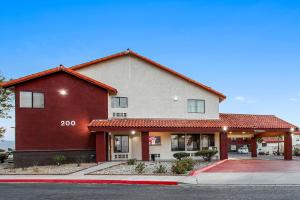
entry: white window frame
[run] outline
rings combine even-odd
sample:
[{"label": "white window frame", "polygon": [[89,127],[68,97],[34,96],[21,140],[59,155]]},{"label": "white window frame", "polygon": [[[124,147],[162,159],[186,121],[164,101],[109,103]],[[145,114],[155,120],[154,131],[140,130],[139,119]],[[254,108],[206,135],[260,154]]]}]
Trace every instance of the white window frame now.
[{"label": "white window frame", "polygon": [[[28,108],[43,109],[45,108],[45,96],[43,92],[39,92],[25,91],[20,91],[19,94],[19,107],[22,108]],[[30,93],[31,98],[30,98],[31,100],[30,101],[31,105],[29,106],[23,106],[22,103],[22,93]],[[43,106],[36,106],[34,102],[35,101],[34,98],[35,100],[34,95],[36,94],[42,94],[43,100],[42,104],[41,105]]]},{"label": "white window frame", "polygon": [[[205,100],[201,99],[187,99],[187,112],[190,113],[198,113],[205,114],[206,110],[206,104]],[[196,110],[194,111],[190,111],[189,107],[190,109],[190,107],[189,103],[191,102],[195,102],[195,105],[197,105],[196,101],[197,103],[198,101],[201,102],[203,102],[203,111],[199,110],[201,111],[197,111],[197,106],[195,106]]]},{"label": "white window frame", "polygon": [[[111,100],[111,107],[114,108],[128,108],[128,97],[112,97]],[[126,99],[126,106],[121,106],[121,99]],[[114,99],[118,99],[118,104],[116,105],[113,103]]]}]

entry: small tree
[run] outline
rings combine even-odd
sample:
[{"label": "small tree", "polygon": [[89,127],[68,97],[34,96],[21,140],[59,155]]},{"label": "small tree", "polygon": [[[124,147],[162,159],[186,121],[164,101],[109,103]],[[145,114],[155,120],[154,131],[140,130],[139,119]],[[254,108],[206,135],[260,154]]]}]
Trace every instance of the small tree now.
[{"label": "small tree", "polygon": [[[5,77],[0,74],[0,118],[4,119],[8,119],[12,117],[9,114],[9,110],[10,112],[13,107],[13,101],[12,92],[9,90],[2,87],[1,86],[4,81],[5,81]],[[0,126],[0,138],[2,138],[3,137],[6,130],[5,128]]]}]

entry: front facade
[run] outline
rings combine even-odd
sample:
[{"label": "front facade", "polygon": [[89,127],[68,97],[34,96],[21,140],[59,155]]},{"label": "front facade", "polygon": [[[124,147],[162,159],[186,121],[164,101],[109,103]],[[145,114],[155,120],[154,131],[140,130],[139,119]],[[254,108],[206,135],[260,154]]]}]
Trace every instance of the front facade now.
[{"label": "front facade", "polygon": [[133,159],[142,160],[159,159],[164,160],[173,159],[173,154],[177,152],[187,152],[196,159],[195,153],[202,149],[214,149],[218,150],[217,158],[226,159],[231,148],[230,138],[247,138],[247,144],[253,148],[252,157],[257,155],[256,138],[267,135],[273,136],[284,135],[286,147],[285,159],[291,159],[291,132],[297,129],[297,127],[274,116],[264,115],[253,115],[225,114],[219,113],[219,104],[227,98],[222,94],[208,87],[159,64],[134,52],[128,50],[123,52],[68,68],[62,66],[49,70],[4,83],[2,87],[14,89],[16,97],[16,141],[15,164],[19,166],[50,163],[55,155],[66,155],[70,162],[79,159],[100,162],[110,160],[122,160]]}]

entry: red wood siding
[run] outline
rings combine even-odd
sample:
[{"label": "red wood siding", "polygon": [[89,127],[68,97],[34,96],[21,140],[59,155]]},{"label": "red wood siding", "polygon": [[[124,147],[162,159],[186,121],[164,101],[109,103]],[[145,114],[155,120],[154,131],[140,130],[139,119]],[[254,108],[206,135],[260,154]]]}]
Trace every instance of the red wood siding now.
[{"label": "red wood siding", "polygon": [[[107,91],[63,72],[59,72],[42,78],[37,79],[15,86],[16,98],[16,150],[54,150],[65,149],[95,149],[95,134],[89,134],[88,125],[91,120],[96,119],[107,118],[108,108],[107,103],[108,99],[108,95]],[[45,97],[45,109],[39,109],[19,108],[19,91],[43,92]],[[60,127],[61,120],[75,120],[77,124],[73,127],[69,126]],[[57,92],[61,89],[66,89],[69,95],[63,96]]]}]

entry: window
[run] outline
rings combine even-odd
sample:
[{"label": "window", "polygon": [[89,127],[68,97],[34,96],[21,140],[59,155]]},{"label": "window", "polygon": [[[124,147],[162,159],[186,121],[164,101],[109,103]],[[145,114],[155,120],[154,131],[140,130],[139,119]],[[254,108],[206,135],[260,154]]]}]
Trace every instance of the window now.
[{"label": "window", "polygon": [[267,143],[262,143],[262,147],[267,147]]},{"label": "window", "polygon": [[23,108],[32,108],[32,92],[20,92],[20,107]]},{"label": "window", "polygon": [[183,134],[179,134],[177,135],[171,135],[171,150],[174,151],[185,151],[185,135]]},{"label": "window", "polygon": [[186,137],[186,150],[189,151],[193,151],[200,150],[200,135],[198,134],[187,134]]},{"label": "window", "polygon": [[115,136],[114,139],[114,152],[117,153],[128,153],[129,151],[129,137],[126,135],[122,136]]},{"label": "window", "polygon": [[161,145],[161,136],[150,136],[149,139],[149,145],[152,146],[156,146]]},{"label": "window", "polygon": [[201,145],[202,149],[209,149],[209,147],[214,147],[215,145],[214,134],[204,134],[202,135],[201,136]]},{"label": "window", "polygon": [[112,97],[112,103],[111,101],[112,105],[112,108],[127,108],[128,106],[128,98],[126,97]]},{"label": "window", "polygon": [[44,108],[44,93],[32,92],[27,92],[21,91],[20,94],[20,108]]},{"label": "window", "polygon": [[205,113],[205,102],[204,100],[194,99],[188,99],[188,113]]},{"label": "window", "polygon": [[33,93],[33,108],[44,108],[44,94],[42,93]]}]

